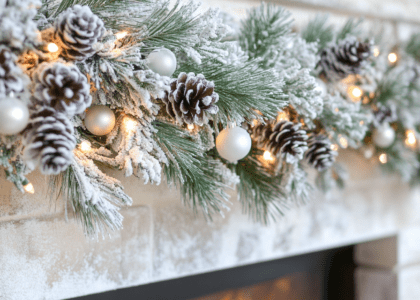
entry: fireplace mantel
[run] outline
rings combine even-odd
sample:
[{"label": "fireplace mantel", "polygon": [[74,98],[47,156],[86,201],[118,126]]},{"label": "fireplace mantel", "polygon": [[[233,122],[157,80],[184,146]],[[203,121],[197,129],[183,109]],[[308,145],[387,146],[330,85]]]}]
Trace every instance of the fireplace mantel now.
[{"label": "fireplace mantel", "polygon": [[143,185],[135,178],[122,178],[121,174],[116,174],[123,181],[127,191],[134,199],[134,206],[124,210],[124,229],[98,241],[86,239],[78,223],[72,217],[66,222],[63,206],[50,201],[47,192],[47,179],[37,174],[32,174],[30,178],[36,188],[35,195],[21,194],[1,179],[0,232],[0,298],[13,299],[49,299],[66,298],[137,285],[275,259],[397,235],[403,231],[416,226],[420,220],[420,190],[410,188],[399,180],[382,174],[376,163],[367,161],[358,154],[350,151],[341,155],[341,159],[349,165],[350,180],[344,190],[335,190],[327,196],[317,192],[307,204],[291,207],[279,221],[266,226],[254,222],[243,214],[233,191],[231,210],[223,217],[217,217],[210,223],[201,216],[197,216],[188,208],[183,206],[177,191],[166,186]]}]

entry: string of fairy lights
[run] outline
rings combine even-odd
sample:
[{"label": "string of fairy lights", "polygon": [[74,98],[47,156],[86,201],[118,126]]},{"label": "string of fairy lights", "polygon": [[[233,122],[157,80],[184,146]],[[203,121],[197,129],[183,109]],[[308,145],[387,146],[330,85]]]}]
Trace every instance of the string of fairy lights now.
[{"label": "string of fairy lights", "polygon": [[[358,102],[362,101],[363,104],[368,104],[373,97],[375,96],[373,92],[367,95],[364,92],[359,86],[350,84],[347,89],[347,93],[350,99],[354,102]],[[414,130],[410,129],[406,131],[405,145],[413,150],[417,147],[418,143]],[[123,127],[127,135],[131,135],[136,127],[137,121],[128,116],[125,116],[123,122]],[[276,160],[276,158],[269,150],[265,150],[260,160],[266,165],[273,164]],[[331,150],[337,151],[341,148],[346,149],[348,146],[348,142],[346,138],[339,135],[338,138],[339,145],[335,143],[331,144]],[[92,151],[92,146],[90,141],[86,140],[82,140],[78,145],[78,149],[84,153],[88,153]],[[54,55],[60,51],[60,46],[52,42],[47,44],[46,48],[50,54]],[[387,57],[388,61],[391,65],[395,65],[399,59],[398,54],[394,52],[390,52]],[[35,193],[34,185],[29,182],[23,186],[23,187],[26,192],[31,194]],[[381,164],[385,164],[389,161],[386,153],[378,153],[378,159]],[[289,120],[288,112],[281,111],[277,117],[277,121],[285,120]],[[116,42],[130,34],[126,31],[122,31],[115,34]],[[373,56],[377,58],[380,54],[379,47],[375,46],[373,49]],[[115,124],[115,117],[113,112],[108,108],[110,111],[109,123]],[[186,128],[191,132],[195,130],[196,126],[193,124],[187,124]],[[367,150],[364,157],[371,158],[374,152]],[[107,125],[108,129],[100,134],[108,134],[114,127]],[[85,120],[85,124],[89,130],[88,120]],[[111,51],[120,51],[117,47]],[[94,106],[87,110],[96,108]],[[362,120],[360,125],[364,125]]]}]

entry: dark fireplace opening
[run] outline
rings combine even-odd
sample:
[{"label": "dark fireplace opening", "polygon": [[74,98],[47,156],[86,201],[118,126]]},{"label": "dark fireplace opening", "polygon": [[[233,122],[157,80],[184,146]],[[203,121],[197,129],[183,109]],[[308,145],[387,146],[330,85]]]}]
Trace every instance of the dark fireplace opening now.
[{"label": "dark fireplace opening", "polygon": [[356,266],[353,261],[353,247],[344,247],[296,256],[223,270],[155,283],[76,298],[75,299],[93,300],[122,299],[127,300],[131,299],[174,300],[188,299],[201,300],[236,300],[271,299],[275,300],[308,299],[314,300],[331,299],[349,300],[354,298],[354,271]]}]

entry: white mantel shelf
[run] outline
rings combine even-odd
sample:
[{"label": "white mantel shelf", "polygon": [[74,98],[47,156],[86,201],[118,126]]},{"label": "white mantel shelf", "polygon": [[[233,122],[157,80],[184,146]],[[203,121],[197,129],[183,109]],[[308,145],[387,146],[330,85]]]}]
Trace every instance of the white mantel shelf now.
[{"label": "white mantel shelf", "polygon": [[127,192],[134,198],[134,206],[124,210],[124,229],[103,240],[97,241],[87,240],[78,224],[72,218],[66,223],[62,207],[52,208],[46,192],[46,178],[35,174],[30,178],[38,191],[33,195],[23,195],[1,179],[0,217],[0,299],[60,299],[138,285],[280,258],[397,235],[401,231],[420,224],[420,189],[410,189],[397,178],[392,178],[382,175],[375,162],[367,162],[355,153],[349,152],[341,155],[344,161],[351,162],[350,179],[345,190],[335,191],[328,196],[317,193],[308,204],[291,208],[281,220],[268,226],[255,223],[242,213],[234,194],[232,198],[232,209],[224,218],[218,217],[211,223],[207,223],[201,216],[196,216],[187,208],[183,206],[177,192],[163,184],[159,186],[143,185],[135,178],[123,179]]}]

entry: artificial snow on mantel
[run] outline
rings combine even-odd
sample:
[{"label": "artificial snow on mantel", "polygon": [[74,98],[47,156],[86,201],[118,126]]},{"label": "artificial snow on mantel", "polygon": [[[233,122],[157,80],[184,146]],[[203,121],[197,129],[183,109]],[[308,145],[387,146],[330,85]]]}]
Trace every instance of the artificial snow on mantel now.
[{"label": "artificial snow on mantel", "polygon": [[124,229],[100,241],[86,239],[79,224],[71,218],[66,222],[63,203],[51,201],[47,192],[47,178],[35,173],[30,178],[37,188],[35,194],[21,194],[1,177],[0,182],[0,283],[0,299],[60,299],[142,284],[274,259],[371,240],[396,234],[403,228],[420,223],[420,189],[411,189],[398,178],[392,178],[382,174],[375,161],[370,162],[353,152],[341,153],[341,159],[349,168],[350,178],[345,190],[335,190],[329,195],[315,194],[309,203],[288,209],[284,218],[267,226],[255,223],[243,214],[232,191],[232,210],[208,223],[202,216],[197,216],[182,204],[177,191],[169,188],[163,183],[159,186],[144,185],[134,178],[125,179],[122,174],[114,173],[124,184],[128,193],[134,200],[133,207],[123,210],[124,220]]}]

